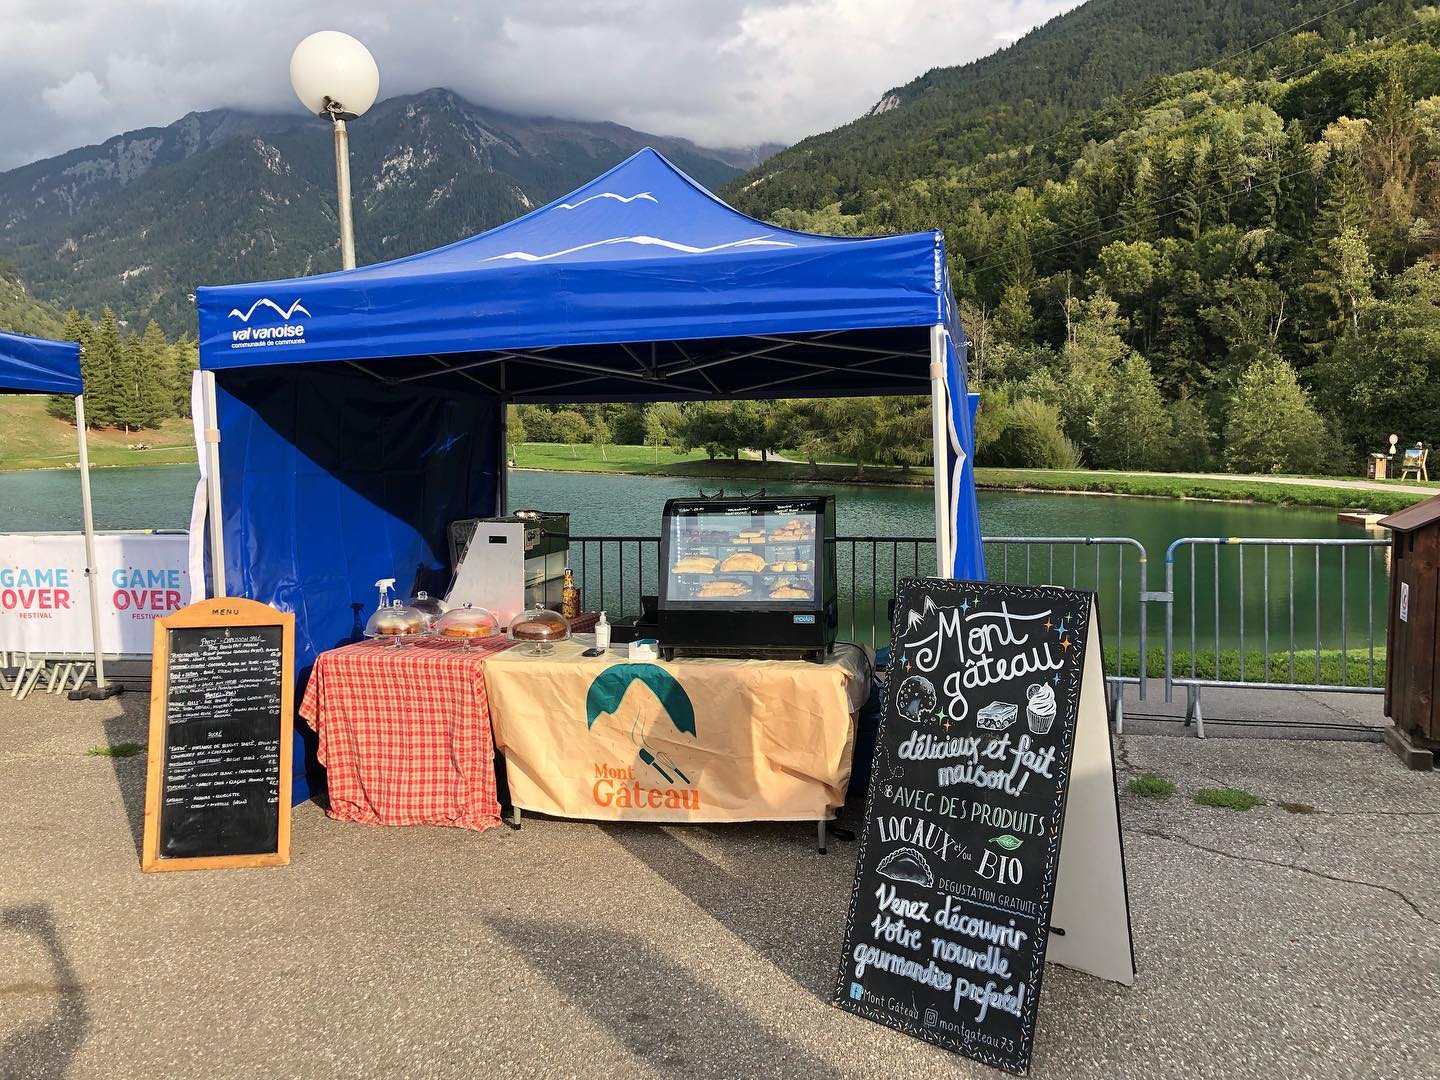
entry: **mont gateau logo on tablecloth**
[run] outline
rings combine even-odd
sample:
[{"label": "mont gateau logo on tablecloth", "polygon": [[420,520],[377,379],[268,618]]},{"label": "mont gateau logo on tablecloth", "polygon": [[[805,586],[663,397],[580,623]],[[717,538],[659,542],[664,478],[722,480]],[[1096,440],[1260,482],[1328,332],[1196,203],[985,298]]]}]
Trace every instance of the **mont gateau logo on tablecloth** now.
[{"label": "mont gateau logo on tablecloth", "polygon": [[[256,299],[247,309],[232,308],[228,315],[229,319],[237,319],[244,325],[231,330],[231,348],[263,347],[304,343],[306,329],[301,317],[310,317],[310,311],[302,305],[301,298],[296,298],[284,306],[269,297]],[[259,317],[259,321],[252,325],[252,319]]]},{"label": "mont gateau logo on tablecloth", "polygon": [[[700,793],[681,763],[650,739],[652,732],[646,722],[646,709],[637,710],[629,734],[638,760],[624,764],[594,761],[595,776],[592,794],[597,806],[625,809],[700,809]],[[591,731],[602,717],[618,717],[627,695],[636,683],[649,689],[660,706],[662,714],[678,733],[698,736],[693,703],[682,685],[665,669],[649,663],[626,663],[607,667],[592,683],[586,696],[586,723]]]}]

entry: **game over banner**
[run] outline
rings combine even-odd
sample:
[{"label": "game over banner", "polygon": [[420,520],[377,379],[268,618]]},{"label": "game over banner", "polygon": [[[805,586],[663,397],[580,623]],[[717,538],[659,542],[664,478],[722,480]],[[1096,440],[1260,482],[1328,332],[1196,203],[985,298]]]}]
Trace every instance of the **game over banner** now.
[{"label": "game over banner", "polygon": [[[81,534],[0,534],[0,651],[88,654],[92,647],[84,539]],[[110,654],[148,655],[152,649],[152,620],[183,608],[191,598],[186,534],[101,534],[96,536],[96,565],[103,651]]]}]

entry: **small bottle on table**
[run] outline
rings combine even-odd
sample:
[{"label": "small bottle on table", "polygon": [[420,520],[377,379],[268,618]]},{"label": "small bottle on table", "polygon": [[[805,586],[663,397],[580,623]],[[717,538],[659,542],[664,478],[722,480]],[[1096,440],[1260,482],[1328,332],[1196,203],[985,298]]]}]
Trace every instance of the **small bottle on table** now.
[{"label": "small bottle on table", "polygon": [[564,571],[562,590],[562,614],[568,619],[574,620],[579,614],[580,601],[579,592],[574,580],[572,570],[567,566]]}]

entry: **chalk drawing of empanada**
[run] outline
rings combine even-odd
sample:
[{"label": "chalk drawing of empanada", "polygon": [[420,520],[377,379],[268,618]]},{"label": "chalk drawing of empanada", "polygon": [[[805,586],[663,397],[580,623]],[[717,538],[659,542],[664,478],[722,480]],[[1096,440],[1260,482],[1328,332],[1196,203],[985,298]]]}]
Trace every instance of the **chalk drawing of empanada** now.
[{"label": "chalk drawing of empanada", "polygon": [[929,887],[934,886],[934,877],[921,853],[912,847],[903,847],[897,849],[885,857],[876,868],[877,873],[892,880],[913,883]]}]

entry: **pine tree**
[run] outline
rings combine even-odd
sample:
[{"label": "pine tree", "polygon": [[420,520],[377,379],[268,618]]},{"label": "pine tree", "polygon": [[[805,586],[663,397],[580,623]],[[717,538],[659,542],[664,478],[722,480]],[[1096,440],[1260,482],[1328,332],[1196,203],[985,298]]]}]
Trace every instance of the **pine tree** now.
[{"label": "pine tree", "polygon": [[1120,206],[1120,219],[1125,231],[1125,239],[1133,241],[1152,241],[1159,235],[1156,217],[1156,183],[1154,170],[1148,157],[1141,156],[1136,162]]},{"label": "pine tree", "polygon": [[198,343],[188,335],[183,335],[170,347],[171,387],[171,414],[188,420],[191,416],[191,392],[192,376],[199,366]]},{"label": "pine tree", "polygon": [[113,312],[107,306],[104,310],[100,326],[90,334],[89,347],[82,356],[82,371],[86,388],[87,424],[92,427],[111,426],[118,422],[120,386],[118,381],[124,350],[118,323]]},{"label": "pine tree", "polygon": [[140,356],[142,364],[140,395],[141,409],[144,419],[142,426],[153,427],[174,414],[174,398],[175,364],[171,348],[158,324],[152,319],[147,326],[142,339]]},{"label": "pine tree", "polygon": [[1378,241],[1387,263],[1396,262],[1403,256],[1409,244],[1411,228],[1415,221],[1420,189],[1420,170],[1423,144],[1412,98],[1394,68],[1370,105],[1370,121],[1364,142],[1363,165],[1370,187],[1374,237]]},{"label": "pine tree", "polygon": [[[81,317],[78,312],[73,308],[67,312],[61,333],[61,340],[74,342],[81,345],[82,384],[84,380],[85,370],[85,355],[92,328],[89,322]],[[48,414],[73,425],[76,421],[75,403],[74,398],[68,395],[52,395],[47,399],[46,408]],[[81,386],[88,396],[88,388]]]},{"label": "pine tree", "polygon": [[114,422],[128,433],[145,426],[147,418],[144,390],[145,362],[145,347],[142,338],[132,336],[122,344],[115,372],[117,389]]}]

